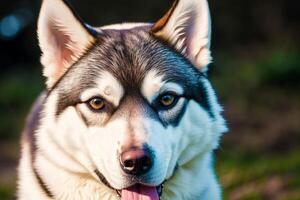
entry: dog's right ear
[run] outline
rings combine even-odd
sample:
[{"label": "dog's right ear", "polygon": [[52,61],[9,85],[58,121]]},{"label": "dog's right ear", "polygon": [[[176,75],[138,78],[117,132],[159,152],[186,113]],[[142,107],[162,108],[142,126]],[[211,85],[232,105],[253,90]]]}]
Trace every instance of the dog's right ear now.
[{"label": "dog's right ear", "polygon": [[44,75],[47,79],[47,87],[50,88],[57,82],[71,65],[90,48],[95,41],[95,38],[90,30],[81,20],[64,0],[44,0],[42,5],[38,22],[38,32],[39,44],[42,51],[41,63],[44,65]]}]

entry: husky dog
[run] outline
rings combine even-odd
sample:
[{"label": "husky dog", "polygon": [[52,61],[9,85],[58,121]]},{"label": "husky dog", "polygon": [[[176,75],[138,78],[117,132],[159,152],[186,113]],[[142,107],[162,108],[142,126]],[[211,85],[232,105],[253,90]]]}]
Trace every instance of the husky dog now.
[{"label": "husky dog", "polygon": [[220,136],[227,130],[219,104],[206,75],[207,67],[211,61],[210,50],[211,23],[207,0],[177,0],[166,14],[157,23],[126,23],[95,28],[85,24],[64,0],[43,0],[38,23],[38,36],[42,54],[41,61],[44,67],[47,89],[34,104],[22,137],[22,154],[19,168],[18,199],[23,200],[118,200],[221,200],[221,192],[212,165],[213,150],[218,146]]}]

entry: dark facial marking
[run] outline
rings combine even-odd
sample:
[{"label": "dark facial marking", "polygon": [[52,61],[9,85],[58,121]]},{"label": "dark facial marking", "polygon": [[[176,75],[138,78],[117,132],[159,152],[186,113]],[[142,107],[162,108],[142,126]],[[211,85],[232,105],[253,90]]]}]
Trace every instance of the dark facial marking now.
[{"label": "dark facial marking", "polygon": [[[79,101],[79,95],[88,88],[96,86],[96,81],[100,76],[102,71],[107,71],[113,75],[122,85],[125,90],[124,99],[128,96],[142,98],[140,92],[143,80],[150,70],[155,69],[160,74],[164,76],[164,80],[174,82],[182,86],[185,92],[184,97],[188,100],[192,99],[196,101],[213,117],[206,89],[201,80],[206,79],[205,75],[201,73],[183,56],[175,50],[152,36],[149,32],[150,26],[145,26],[127,30],[103,30],[98,36],[96,44],[75,64],[74,64],[62,78],[53,90],[57,91],[59,95],[59,102],[57,108],[57,116],[68,106],[76,105]],[[183,111],[174,122],[173,125],[178,124],[185,109],[184,107]]]},{"label": "dark facial marking", "polygon": [[35,166],[36,154],[37,149],[36,138],[36,131],[39,127],[40,125],[40,121],[42,117],[42,111],[44,108],[44,103],[46,96],[45,92],[43,92],[36,101],[31,109],[30,113],[28,116],[25,128],[22,133],[22,146],[24,142],[25,143],[29,144],[30,154],[30,158],[31,167],[33,171],[34,175],[37,180],[38,185],[39,185],[41,190],[45,192],[45,193],[49,198],[53,198],[54,196],[53,195],[47,187],[47,186],[42,178],[38,173]]},{"label": "dark facial marking", "polygon": [[184,101],[183,104],[179,110],[178,114],[177,112],[175,116],[172,116],[172,118],[168,119],[168,124],[169,124],[174,127],[178,125],[182,118],[185,112],[187,105],[187,101]]}]

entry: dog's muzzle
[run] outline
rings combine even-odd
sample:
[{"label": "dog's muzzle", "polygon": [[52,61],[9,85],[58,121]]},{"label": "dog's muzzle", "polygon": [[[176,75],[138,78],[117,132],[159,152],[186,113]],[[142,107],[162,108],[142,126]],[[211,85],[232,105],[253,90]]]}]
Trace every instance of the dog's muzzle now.
[{"label": "dog's muzzle", "polygon": [[121,199],[122,200],[142,199],[146,198],[148,200],[159,200],[163,190],[163,184],[152,186],[143,181],[142,182],[142,177],[147,176],[147,173],[152,169],[154,162],[154,154],[148,146],[144,145],[142,148],[134,147],[128,148],[124,150],[119,156],[119,160],[120,166],[123,171],[128,177],[132,183],[132,185],[126,187],[119,190],[112,187],[106,179],[100,172],[99,170],[95,170],[95,172],[101,181],[110,188],[115,190]]}]

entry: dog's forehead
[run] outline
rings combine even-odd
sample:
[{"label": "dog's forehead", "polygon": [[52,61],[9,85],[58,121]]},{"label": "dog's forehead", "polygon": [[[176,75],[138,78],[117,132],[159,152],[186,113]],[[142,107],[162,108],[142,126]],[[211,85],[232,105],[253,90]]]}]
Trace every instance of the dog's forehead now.
[{"label": "dog's forehead", "polygon": [[106,70],[115,76],[117,80],[119,80],[124,87],[128,89],[140,89],[146,75],[151,71],[155,70],[158,75],[163,75],[165,81],[173,81],[183,83],[191,81],[200,74],[185,57],[151,35],[148,30],[147,26],[145,27],[140,27],[129,29],[106,29],[101,31],[98,41],[94,47],[90,52],[86,59],[86,64],[94,70]]},{"label": "dog's forehead", "polygon": [[79,101],[83,92],[90,88],[97,88],[102,79],[108,80],[113,80],[113,84],[109,81],[105,83],[114,91],[118,90],[117,95],[112,101],[118,102],[122,98],[123,94],[139,94],[143,95],[148,99],[152,97],[151,88],[155,91],[155,87],[161,87],[165,83],[171,82],[176,83],[183,89],[188,89],[186,95],[190,98],[197,98],[204,95],[205,91],[201,85],[200,79],[204,77],[185,57],[151,35],[148,25],[129,29],[106,29],[99,31],[99,35],[97,41],[93,47],[69,69],[56,86],[55,90],[58,90],[61,99],[58,111],[63,110],[66,106],[74,104]]}]

